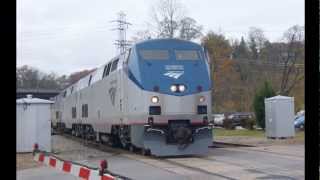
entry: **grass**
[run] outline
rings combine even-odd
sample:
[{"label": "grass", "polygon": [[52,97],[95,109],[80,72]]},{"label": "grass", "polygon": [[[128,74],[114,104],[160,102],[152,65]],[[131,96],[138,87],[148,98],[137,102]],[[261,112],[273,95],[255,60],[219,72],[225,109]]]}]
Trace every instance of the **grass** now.
[{"label": "grass", "polygon": [[218,128],[220,129],[213,129],[213,132],[214,136],[245,136],[260,137],[264,137],[264,131],[260,130],[230,130],[222,129]]},{"label": "grass", "polygon": [[[213,129],[213,132],[214,136],[241,136],[258,137],[265,137],[265,131],[261,130],[245,130],[247,129],[241,130],[230,130],[222,129],[218,128],[220,129]],[[295,139],[303,139],[304,137],[304,131],[299,131],[295,133]]]}]

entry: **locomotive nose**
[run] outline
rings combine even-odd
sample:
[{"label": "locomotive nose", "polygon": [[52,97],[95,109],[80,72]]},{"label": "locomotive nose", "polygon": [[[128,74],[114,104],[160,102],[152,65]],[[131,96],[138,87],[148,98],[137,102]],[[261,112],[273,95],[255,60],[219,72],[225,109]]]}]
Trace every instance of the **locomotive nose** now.
[{"label": "locomotive nose", "polygon": [[190,97],[180,96],[169,96],[171,97],[164,96],[163,99],[162,107],[163,109],[163,113],[170,114],[186,114],[195,113],[195,106],[196,100],[194,97],[188,96]]},{"label": "locomotive nose", "polygon": [[192,133],[190,129],[185,127],[180,127],[176,129],[173,136],[176,141],[180,144],[185,144],[189,142],[191,137]]}]

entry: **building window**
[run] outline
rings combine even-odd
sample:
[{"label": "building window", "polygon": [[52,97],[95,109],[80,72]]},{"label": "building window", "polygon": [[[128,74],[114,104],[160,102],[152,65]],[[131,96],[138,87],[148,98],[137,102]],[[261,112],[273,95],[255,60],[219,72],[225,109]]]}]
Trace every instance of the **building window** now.
[{"label": "building window", "polygon": [[85,118],[83,117],[88,117],[88,104],[83,104],[82,107],[82,117]]},{"label": "building window", "polygon": [[76,118],[76,107],[72,107],[72,117],[73,119]]}]

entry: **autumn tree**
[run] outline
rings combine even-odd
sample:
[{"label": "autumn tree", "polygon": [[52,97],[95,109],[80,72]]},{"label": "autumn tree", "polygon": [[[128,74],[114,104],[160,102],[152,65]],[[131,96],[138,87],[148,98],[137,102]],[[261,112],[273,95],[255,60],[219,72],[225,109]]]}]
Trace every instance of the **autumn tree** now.
[{"label": "autumn tree", "polygon": [[234,62],[230,58],[232,50],[231,46],[229,42],[223,34],[219,34],[212,32],[207,33],[202,39],[202,45],[208,50],[211,61],[211,71],[213,83],[213,96],[212,94],[213,100],[213,107],[215,112],[219,112],[224,111],[228,109],[236,109],[237,103],[240,102],[234,100],[235,96],[233,86],[228,83],[235,82],[238,77],[234,74]]}]

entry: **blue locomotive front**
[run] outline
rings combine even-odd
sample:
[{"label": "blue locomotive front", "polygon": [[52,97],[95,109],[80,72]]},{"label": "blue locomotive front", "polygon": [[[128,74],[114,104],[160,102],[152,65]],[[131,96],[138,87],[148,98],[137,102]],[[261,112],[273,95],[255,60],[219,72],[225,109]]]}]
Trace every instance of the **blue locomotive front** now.
[{"label": "blue locomotive front", "polygon": [[[146,150],[157,156],[197,154],[204,154],[208,152],[208,146],[212,144],[212,129],[208,122],[211,112],[211,83],[210,72],[207,58],[202,47],[195,43],[187,41],[175,39],[158,39],[154,40],[148,40],[135,44],[131,49],[127,64],[126,72],[129,79],[134,85],[142,91],[145,98],[147,99],[144,104],[145,113],[139,117],[141,121],[131,123],[130,136],[132,146],[136,146]],[[130,120],[130,114],[128,116]]]}]

